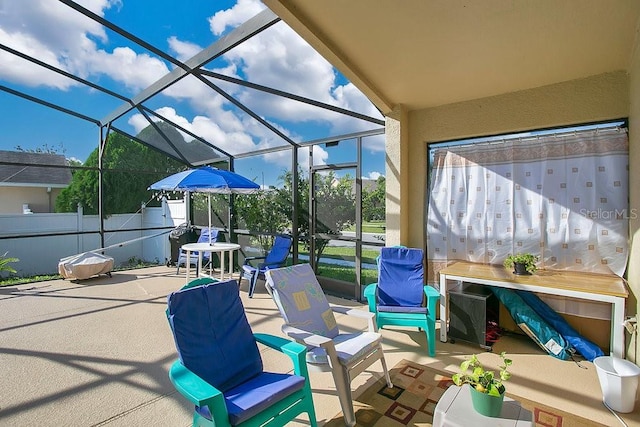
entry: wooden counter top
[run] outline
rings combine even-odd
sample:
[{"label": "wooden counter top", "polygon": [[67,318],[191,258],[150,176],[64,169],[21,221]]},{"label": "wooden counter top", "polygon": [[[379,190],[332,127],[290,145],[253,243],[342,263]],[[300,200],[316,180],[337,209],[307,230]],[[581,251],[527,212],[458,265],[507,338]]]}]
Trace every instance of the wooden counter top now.
[{"label": "wooden counter top", "polygon": [[509,271],[501,265],[482,264],[463,261],[459,261],[439,271],[448,276],[458,276],[477,279],[552,288],[627,298],[629,294],[625,283],[623,279],[615,275],[584,273],[572,271],[548,270],[538,270],[531,275],[517,275]]}]

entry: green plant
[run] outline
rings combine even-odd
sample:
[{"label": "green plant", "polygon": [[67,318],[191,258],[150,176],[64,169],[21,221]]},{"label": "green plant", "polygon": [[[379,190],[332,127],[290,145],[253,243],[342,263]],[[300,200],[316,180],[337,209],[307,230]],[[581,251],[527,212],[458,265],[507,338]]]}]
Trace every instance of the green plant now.
[{"label": "green plant", "polygon": [[17,262],[20,260],[17,258],[11,257],[7,257],[8,252],[6,252],[1,256],[0,257],[0,271],[7,271],[11,273],[16,273],[16,271],[13,267],[8,264],[12,263]]},{"label": "green plant", "polygon": [[504,393],[505,389],[503,382],[508,380],[512,375],[508,371],[508,367],[512,364],[512,360],[506,357],[506,352],[502,352],[500,356],[503,362],[500,368],[499,376],[497,378],[494,372],[485,370],[476,355],[472,355],[470,359],[463,361],[460,366],[461,373],[453,374],[452,379],[456,385],[461,386],[466,383],[470,385],[480,392],[494,396],[499,396]]},{"label": "green plant", "polygon": [[505,267],[510,269],[514,267],[515,264],[524,264],[525,268],[528,273],[534,273],[537,269],[536,263],[540,257],[529,253],[518,253],[516,254],[510,255],[505,259],[503,264]]}]

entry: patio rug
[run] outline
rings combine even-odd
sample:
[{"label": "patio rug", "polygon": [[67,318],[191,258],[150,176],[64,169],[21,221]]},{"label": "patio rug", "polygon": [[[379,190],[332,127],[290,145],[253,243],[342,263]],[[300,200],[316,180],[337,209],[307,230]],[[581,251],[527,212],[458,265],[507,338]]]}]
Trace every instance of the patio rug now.
[{"label": "patio rug", "polygon": [[[394,385],[393,389],[388,388],[383,378],[367,388],[354,403],[354,408],[358,427],[418,426],[432,426],[434,410],[439,399],[448,387],[453,384],[451,377],[419,364],[407,360],[403,360],[390,370],[391,379]],[[587,419],[507,393],[508,396],[520,402],[523,407],[532,412],[536,426],[554,427],[605,426]],[[324,425],[331,427],[345,426],[341,411]]]}]

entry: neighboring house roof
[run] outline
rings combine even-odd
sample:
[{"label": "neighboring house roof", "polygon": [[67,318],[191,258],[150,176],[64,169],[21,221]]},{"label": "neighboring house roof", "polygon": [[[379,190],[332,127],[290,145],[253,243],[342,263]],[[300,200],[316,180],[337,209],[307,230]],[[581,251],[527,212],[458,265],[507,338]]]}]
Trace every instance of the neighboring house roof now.
[{"label": "neighboring house roof", "polygon": [[0,186],[22,186],[63,188],[69,185],[72,178],[70,169],[57,167],[44,167],[44,165],[49,166],[68,166],[67,160],[63,155],[43,153],[4,151],[0,150]]},{"label": "neighboring house roof", "polygon": [[362,178],[362,189],[368,191],[372,191],[376,189],[377,185],[377,180],[367,179]]}]

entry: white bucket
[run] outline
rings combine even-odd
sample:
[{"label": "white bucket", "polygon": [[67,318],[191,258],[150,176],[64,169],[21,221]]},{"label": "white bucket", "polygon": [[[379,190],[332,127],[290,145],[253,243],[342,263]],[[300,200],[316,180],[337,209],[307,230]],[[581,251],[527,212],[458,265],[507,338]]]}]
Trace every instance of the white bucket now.
[{"label": "white bucket", "polygon": [[640,367],[626,360],[612,356],[601,356],[593,360],[601,387],[605,404],[617,412],[626,413],[632,412],[634,408],[640,373]]}]

